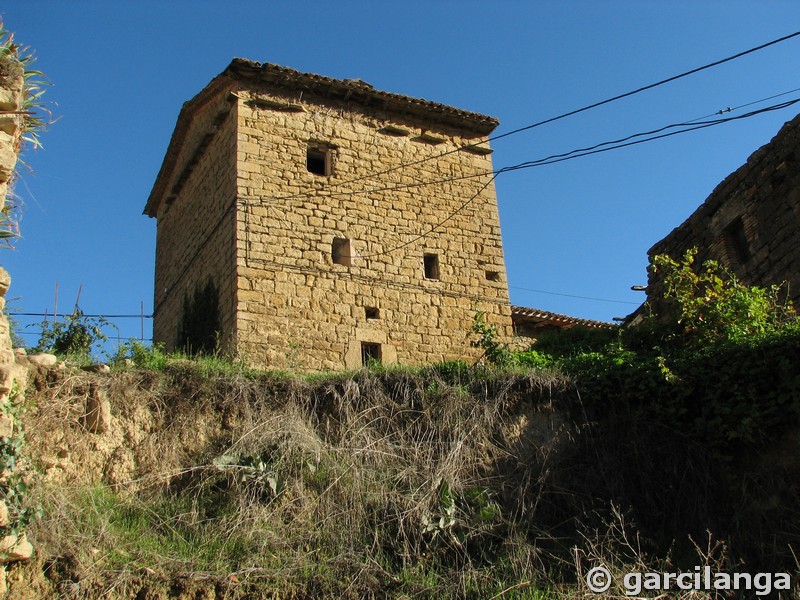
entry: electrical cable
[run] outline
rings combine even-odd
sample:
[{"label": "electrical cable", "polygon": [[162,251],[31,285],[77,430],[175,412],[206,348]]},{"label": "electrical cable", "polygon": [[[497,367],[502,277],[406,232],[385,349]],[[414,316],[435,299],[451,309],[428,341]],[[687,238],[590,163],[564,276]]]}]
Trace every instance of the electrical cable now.
[{"label": "electrical cable", "polygon": [[[346,197],[422,187],[426,186],[482,177],[486,175],[498,175],[502,172],[522,169],[541,164],[552,164],[568,158],[584,156],[600,152],[587,152],[605,146],[619,144],[602,151],[612,150],[687,132],[754,116],[764,113],[782,109],[797,103],[798,99],[789,101],[740,115],[722,118],[713,121],[701,122],[697,119],[671,124],[649,131],[636,133],[619,139],[602,142],[591,147],[576,149],[560,154],[553,155],[532,161],[528,161],[496,170],[487,170],[468,175],[463,175],[410,183],[331,193],[325,197]],[[631,144],[621,144],[626,141],[649,135],[654,136]],[[680,127],[686,128],[664,135],[652,135],[656,133]],[[274,201],[280,201],[286,197],[274,197],[267,200]],[[308,198],[313,196],[305,194],[301,197]]]},{"label": "electrical cable", "polygon": [[733,107],[728,107],[706,115],[687,121],[687,123],[690,123],[711,117],[720,115],[751,106],[763,102],[790,94],[795,92],[800,91],[800,88],[796,88],[791,90],[763,98]]},{"label": "electrical cable", "polygon": [[553,292],[542,290],[508,285],[509,289],[513,289],[526,291],[550,295],[580,299],[613,303],[623,304],[640,305],[642,302],[625,301],[608,299],[593,297],[562,293]]},{"label": "electrical cable", "polygon": [[[649,132],[637,133],[615,141],[607,141],[588,148],[575,150],[558,155],[554,155],[533,161],[528,161],[514,165],[505,167],[493,172],[492,178],[467,200],[454,211],[450,213],[441,221],[425,232],[409,240],[382,252],[368,255],[362,255],[363,258],[385,255],[410,245],[434,232],[460,212],[476,199],[500,174],[534,167],[547,165],[640,144],[655,140],[748,118],[764,113],[782,109],[800,102],[800,98],[756,110],[745,114],[696,123],[690,126],[685,123],[668,125]],[[682,129],[665,133],[659,133],[674,127],[685,127]],[[652,136],[634,141],[628,141],[646,135]],[[651,135],[657,132],[660,135]]]},{"label": "electrical cable", "polygon": [[[796,37],[800,35],[800,30],[793,33],[727,57],[638,88],[580,108],[560,114],[502,134],[489,137],[485,140],[446,151],[436,155],[401,164],[384,170],[366,174],[352,179],[339,182],[335,185],[344,185],[380,176],[406,167],[413,166],[451,154],[464,149],[495,141],[573,116],[675,81],[734,60]],[[301,193],[282,196],[276,200],[286,200],[305,195]]]},{"label": "electrical cable", "polygon": [[[554,155],[541,159],[517,164],[503,169],[508,172],[517,170],[546,165],[631,146],[672,136],[748,118],[788,107],[800,102],[800,98],[740,115],[709,121],[696,122],[692,125],[688,122],[670,125],[648,132],[637,133],[618,140],[603,142],[591,147],[573,150],[559,155]],[[682,129],[656,135],[651,135],[676,127],[685,127]],[[646,135],[652,136],[634,141],[628,141]]]}]

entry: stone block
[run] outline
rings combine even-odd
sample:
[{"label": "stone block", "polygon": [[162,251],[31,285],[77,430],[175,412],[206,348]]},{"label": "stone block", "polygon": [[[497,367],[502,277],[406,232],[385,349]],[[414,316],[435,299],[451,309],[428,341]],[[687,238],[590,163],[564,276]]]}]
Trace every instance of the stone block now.
[{"label": "stone block", "polygon": [[33,364],[38,366],[47,368],[55,366],[59,359],[54,355],[46,353],[38,353],[32,354],[27,357],[29,362]]},{"label": "stone block", "polygon": [[11,276],[4,268],[0,267],[0,296],[5,296],[9,289],[11,284]]},{"label": "stone block", "polygon": [[33,547],[24,533],[18,536],[13,534],[6,536],[0,540],[0,563],[6,564],[14,562],[25,561],[29,560],[33,553]]},{"label": "stone block", "polygon": [[8,438],[12,436],[14,431],[14,418],[10,414],[4,413],[0,413],[0,437],[6,437]]},{"label": "stone block", "polygon": [[84,425],[88,431],[99,434],[106,433],[111,428],[111,407],[106,392],[96,386],[92,386],[85,405],[85,414],[83,418]]}]

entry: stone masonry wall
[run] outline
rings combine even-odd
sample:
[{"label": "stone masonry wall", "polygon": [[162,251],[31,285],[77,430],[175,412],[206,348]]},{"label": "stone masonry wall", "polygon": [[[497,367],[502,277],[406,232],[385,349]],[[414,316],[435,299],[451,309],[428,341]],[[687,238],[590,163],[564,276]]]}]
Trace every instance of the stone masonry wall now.
[{"label": "stone masonry wall", "polygon": [[[252,89],[239,91],[238,119],[237,302],[237,351],[250,362],[263,366],[332,369],[360,367],[362,343],[379,344],[382,361],[412,364],[480,355],[468,345],[475,310],[483,310],[502,336],[511,336],[510,311],[495,189],[486,173],[493,169],[490,155],[455,149],[486,138],[461,137],[468,134],[382,112],[308,96],[282,97],[273,91]],[[309,146],[327,151],[331,175],[310,173],[306,163]],[[332,249],[334,238],[349,240],[350,265],[335,264]],[[425,277],[424,255],[438,256],[438,278]],[[359,179],[369,174],[389,170],[378,178]],[[396,171],[399,164],[426,160]],[[291,103],[292,111],[278,109]]]},{"label": "stone masonry wall", "polygon": [[220,294],[220,310],[222,321],[223,346],[229,346],[235,333],[235,268],[236,138],[235,134],[236,116],[228,97],[224,95],[201,109],[192,121],[192,127],[170,184],[175,200],[161,203],[158,219],[154,309],[154,339],[164,342],[168,350],[174,349],[182,316],[184,295],[191,296],[197,286],[203,287],[209,278],[218,286]]},{"label": "stone masonry wall", "polygon": [[[796,303],[800,296],[800,115],[785,125],[772,141],[755,152],[743,166],[720,183],[706,201],[681,225],[649,250],[649,255],[664,254],[679,258],[687,248],[698,246],[697,263],[713,258],[730,269],[746,284],[764,286],[787,282],[789,295]],[[651,273],[647,295],[657,295],[661,283]]]},{"label": "stone masonry wall", "polygon": [[[15,59],[0,60],[0,201],[8,202],[9,183],[16,167],[20,136],[24,126],[22,116],[18,113],[22,109],[24,90],[23,68]],[[19,435],[19,428],[14,416],[13,403],[23,393],[28,371],[17,362],[17,356],[12,348],[9,322],[4,311],[6,294],[10,285],[10,275],[0,266],[0,435],[3,445],[11,444],[14,437]],[[0,553],[0,597],[5,597],[7,592],[6,567],[8,563],[30,558],[33,550],[23,531],[14,532],[14,517],[4,499],[0,499]],[[0,480],[7,484],[13,473],[5,469],[5,463],[0,470]]]}]

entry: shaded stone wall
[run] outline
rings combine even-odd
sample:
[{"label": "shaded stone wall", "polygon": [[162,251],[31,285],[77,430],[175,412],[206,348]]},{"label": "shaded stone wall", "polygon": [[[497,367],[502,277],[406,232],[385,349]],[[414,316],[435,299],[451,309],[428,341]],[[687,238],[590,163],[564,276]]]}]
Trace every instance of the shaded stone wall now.
[{"label": "shaded stone wall", "polygon": [[[382,361],[411,364],[479,355],[469,346],[469,333],[476,309],[484,311],[503,337],[511,334],[510,310],[495,190],[489,176],[478,176],[493,169],[490,155],[455,149],[485,138],[391,114],[304,95],[301,101],[262,88],[239,91],[238,132],[237,299],[237,349],[249,362],[265,366],[334,369],[360,367],[364,345],[378,345]],[[330,175],[314,174],[307,163],[309,149],[323,153]],[[333,244],[344,244],[344,261]],[[366,175],[390,170],[379,177],[363,179]],[[424,162],[393,171],[399,164]],[[292,103],[293,111],[280,110]]]},{"label": "shaded stone wall", "polygon": [[235,108],[224,94],[199,110],[192,120],[191,127],[169,183],[170,196],[159,207],[158,218],[154,308],[154,339],[165,343],[167,350],[174,350],[183,313],[184,297],[193,295],[196,288],[202,288],[210,278],[219,289],[223,345],[228,348],[235,333],[235,243],[236,165]]},{"label": "shaded stone wall", "polygon": [[[677,259],[689,247],[698,246],[698,264],[707,259],[717,260],[734,272],[741,281],[750,285],[765,286],[787,282],[789,295],[796,303],[800,296],[800,115],[786,124],[770,142],[751,155],[747,163],[720,183],[709,197],[687,220],[649,250],[648,255],[667,254]],[[648,296],[658,295],[660,280],[650,273]]]}]

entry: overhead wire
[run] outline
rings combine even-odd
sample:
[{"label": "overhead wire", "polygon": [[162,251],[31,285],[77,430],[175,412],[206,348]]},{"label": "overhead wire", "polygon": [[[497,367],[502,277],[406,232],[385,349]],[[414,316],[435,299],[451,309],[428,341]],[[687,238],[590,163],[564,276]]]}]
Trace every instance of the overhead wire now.
[{"label": "overhead wire", "polygon": [[[617,140],[603,142],[587,148],[578,149],[532,161],[528,161],[504,168],[504,171],[513,171],[538,166],[553,164],[558,162],[631,146],[676,135],[748,118],[761,114],[789,107],[800,102],[800,97],[780,104],[774,105],[740,115],[722,118],[711,121],[701,121],[697,120],[668,125],[651,131],[633,134]],[[661,132],[679,127],[684,128],[666,133]],[[644,139],[629,141],[640,137]]]},{"label": "overhead wire", "polygon": [[538,293],[563,297],[605,302],[612,303],[625,304],[640,305],[641,302],[626,301],[601,298],[578,295],[554,292],[542,290],[508,285],[509,289],[513,289]]},{"label": "overhead wire", "polygon": [[[697,123],[702,117],[678,123],[673,123],[652,130],[635,133],[620,139],[607,141],[585,148],[580,148],[560,154],[556,154],[543,158],[497,169],[481,171],[467,175],[459,175],[409,183],[400,183],[392,185],[339,192],[333,192],[325,195],[329,198],[336,198],[352,196],[365,196],[380,192],[389,192],[470,179],[474,179],[488,175],[496,176],[505,171],[512,171],[531,166],[535,163],[548,164],[563,161],[553,159],[560,158],[606,146],[680,127],[686,128],[666,135],[654,136],[642,141],[650,141],[674,135],[725,123],[758,115],[762,113],[781,109],[796,104],[799,100],[791,100],[786,102],[770,106],[741,115],[701,123]],[[747,106],[800,90],[797,89],[743,105]],[[612,150],[636,144],[622,144],[608,149]],[[286,197],[275,197],[268,200],[277,201]],[[587,152],[576,157],[596,153]]]},{"label": "overhead wire", "polygon": [[[531,161],[527,161],[495,170],[464,177],[474,178],[489,175],[493,175],[480,189],[440,221],[422,233],[387,250],[366,255],[358,255],[362,258],[369,258],[389,254],[406,247],[426,237],[440,228],[477,199],[484,190],[502,174],[530,168],[552,164],[640,144],[748,118],[764,113],[782,109],[800,102],[799,98],[743,114],[694,123],[684,122],[668,125],[646,132],[637,133],[615,140],[607,141],[585,148],[581,148]],[[454,177],[422,183],[405,184],[383,189],[381,191],[401,189],[413,186],[420,186],[452,181]],[[349,192],[345,195],[368,194],[372,190]]]},{"label": "overhead wire", "polygon": [[[615,96],[527,125],[502,134],[491,136],[479,142],[462,146],[427,157],[400,164],[390,168],[365,174],[354,178],[336,183],[335,185],[346,185],[390,173],[401,169],[444,157],[467,148],[479,146],[488,142],[492,142],[570,117],[655,88],[726,63],[794,38],[800,36],[800,30],[790,34],[759,45],[727,57],[701,66]],[[286,195],[276,198],[276,200],[285,200],[304,196],[304,193]]]},{"label": "overhead wire", "polygon": [[773,95],[733,107],[728,107],[706,115],[687,121],[689,123],[711,117],[728,113],[757,104],[793,93],[799,91],[800,91],[800,88],[795,88],[788,91]]}]

